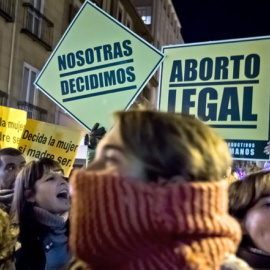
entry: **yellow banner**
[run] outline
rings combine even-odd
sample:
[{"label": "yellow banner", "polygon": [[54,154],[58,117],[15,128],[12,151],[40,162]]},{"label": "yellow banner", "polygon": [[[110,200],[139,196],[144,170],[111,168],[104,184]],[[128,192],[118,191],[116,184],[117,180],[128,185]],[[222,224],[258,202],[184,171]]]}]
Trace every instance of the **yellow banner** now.
[{"label": "yellow banner", "polygon": [[30,119],[28,119],[23,132],[21,140],[19,145],[19,149],[23,154],[28,162],[37,159],[47,157],[45,158],[50,158],[58,162],[62,167],[67,177],[70,174],[80,142],[82,138],[82,133],[79,131],[69,129],[65,127],[38,121]]},{"label": "yellow banner", "polygon": [[18,148],[18,147],[20,140],[22,134],[27,120],[27,114],[25,111],[6,107],[0,106],[0,149],[8,147]]}]

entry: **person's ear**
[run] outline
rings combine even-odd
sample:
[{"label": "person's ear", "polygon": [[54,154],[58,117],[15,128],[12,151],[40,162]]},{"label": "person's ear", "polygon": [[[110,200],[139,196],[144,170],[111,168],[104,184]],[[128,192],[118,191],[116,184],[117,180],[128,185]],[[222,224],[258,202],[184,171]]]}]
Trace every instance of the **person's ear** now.
[{"label": "person's ear", "polygon": [[24,191],[24,195],[25,197],[27,202],[31,202],[34,203],[35,202],[35,198],[34,193],[30,190],[26,190]]}]

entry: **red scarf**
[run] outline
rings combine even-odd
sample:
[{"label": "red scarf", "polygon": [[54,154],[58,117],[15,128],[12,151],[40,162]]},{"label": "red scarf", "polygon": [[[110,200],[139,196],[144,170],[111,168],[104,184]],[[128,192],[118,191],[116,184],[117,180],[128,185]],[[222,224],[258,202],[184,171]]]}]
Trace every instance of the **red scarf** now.
[{"label": "red scarf", "polygon": [[238,223],[228,215],[228,198],[226,181],[218,181],[210,183],[201,182],[178,184],[168,184],[163,186],[124,179],[114,176],[96,174],[83,170],[74,173],[71,180],[73,191],[72,204],[70,244],[74,255],[88,263],[93,270],[174,270],[178,269],[195,270],[219,269],[226,254],[235,252],[240,239],[241,232]]}]

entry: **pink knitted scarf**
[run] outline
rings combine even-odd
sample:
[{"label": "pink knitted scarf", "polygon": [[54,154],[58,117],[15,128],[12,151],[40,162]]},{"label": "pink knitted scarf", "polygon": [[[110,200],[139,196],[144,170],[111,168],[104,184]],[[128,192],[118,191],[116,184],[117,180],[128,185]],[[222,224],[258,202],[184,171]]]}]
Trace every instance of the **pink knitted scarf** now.
[{"label": "pink knitted scarf", "polygon": [[178,269],[197,270],[219,269],[226,254],[234,253],[240,240],[240,228],[237,222],[229,216],[227,206],[228,202],[227,187],[226,181],[218,181],[210,183],[201,182],[178,184],[156,185],[124,179],[115,176],[95,174],[86,170],[81,170],[74,173],[71,180],[73,191],[72,204],[70,244],[74,255],[88,263],[93,270],[100,270],[104,269],[117,270],[174,270]]}]

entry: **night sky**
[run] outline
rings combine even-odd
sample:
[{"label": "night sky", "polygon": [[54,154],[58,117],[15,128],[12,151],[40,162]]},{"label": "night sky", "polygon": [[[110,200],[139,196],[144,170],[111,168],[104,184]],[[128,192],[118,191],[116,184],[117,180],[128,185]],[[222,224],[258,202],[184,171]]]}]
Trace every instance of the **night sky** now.
[{"label": "night sky", "polygon": [[251,1],[247,0],[233,0],[235,1],[227,0],[173,0],[174,5],[182,26],[181,32],[185,43],[219,40],[226,39],[250,37],[266,35],[270,35],[270,0],[255,0]]}]

